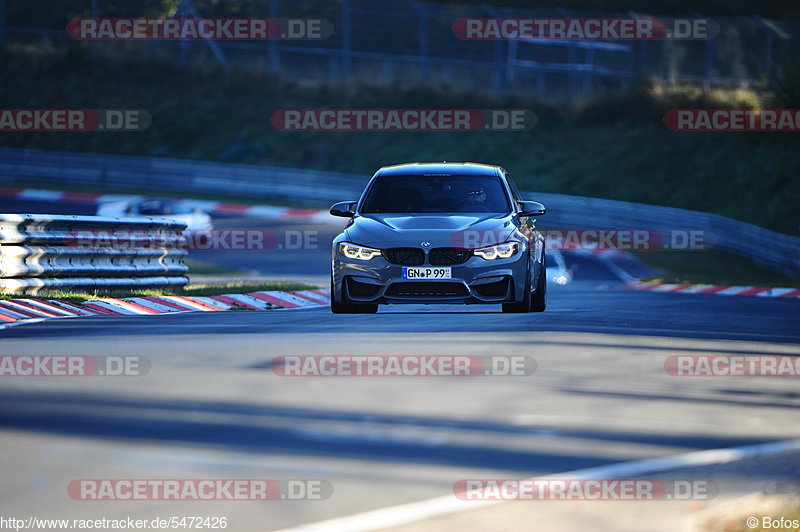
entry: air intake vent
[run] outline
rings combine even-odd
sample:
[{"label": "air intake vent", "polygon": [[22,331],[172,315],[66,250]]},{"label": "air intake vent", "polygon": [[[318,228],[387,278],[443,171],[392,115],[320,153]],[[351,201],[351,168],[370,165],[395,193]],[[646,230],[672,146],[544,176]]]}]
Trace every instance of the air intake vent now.
[{"label": "air intake vent", "polygon": [[386,295],[397,297],[460,297],[467,296],[469,293],[466,287],[460,283],[438,282],[399,282],[391,285],[387,290]]},{"label": "air intake vent", "polygon": [[452,248],[437,248],[430,251],[429,256],[429,263],[432,265],[443,265],[441,266],[462,264],[465,262],[472,256],[472,251],[468,249]]},{"label": "air intake vent", "polygon": [[423,250],[416,248],[391,248],[383,251],[383,254],[387,261],[393,264],[408,266],[415,266],[424,264],[424,254]]}]

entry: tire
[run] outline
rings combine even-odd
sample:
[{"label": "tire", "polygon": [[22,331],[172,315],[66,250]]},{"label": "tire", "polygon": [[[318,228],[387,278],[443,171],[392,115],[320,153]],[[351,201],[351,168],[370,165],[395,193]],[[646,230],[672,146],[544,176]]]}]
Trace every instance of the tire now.
[{"label": "tire", "polygon": [[546,308],[547,276],[545,267],[543,267],[537,280],[537,287],[531,299],[531,312],[544,312]]},{"label": "tire", "polygon": [[502,304],[502,311],[505,313],[516,313],[543,312],[546,308],[546,293],[547,289],[546,274],[546,256],[544,256],[541,270],[537,282],[536,291],[531,294],[530,285],[530,276],[528,275],[526,279],[525,292],[526,296],[522,302],[518,303],[508,303]]},{"label": "tire", "polygon": [[335,314],[372,314],[377,313],[378,308],[378,304],[349,303],[340,301],[336,299],[333,280],[331,276],[331,312]]},{"label": "tire", "polygon": [[331,311],[335,314],[372,314],[377,313],[378,308],[378,304],[364,304],[342,303],[337,302],[332,299],[331,302]]}]

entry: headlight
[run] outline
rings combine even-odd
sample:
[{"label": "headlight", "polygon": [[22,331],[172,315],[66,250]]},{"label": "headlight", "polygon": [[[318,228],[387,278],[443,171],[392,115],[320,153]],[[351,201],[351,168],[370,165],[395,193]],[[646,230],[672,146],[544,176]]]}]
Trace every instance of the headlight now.
[{"label": "headlight", "polygon": [[516,254],[519,249],[519,243],[515,242],[504,242],[506,243],[496,245],[479,248],[473,250],[474,254],[487,260],[491,260],[509,258]]},{"label": "headlight", "polygon": [[381,254],[381,250],[357,245],[351,243],[343,242],[339,244],[339,250],[346,258],[361,260],[369,260]]}]

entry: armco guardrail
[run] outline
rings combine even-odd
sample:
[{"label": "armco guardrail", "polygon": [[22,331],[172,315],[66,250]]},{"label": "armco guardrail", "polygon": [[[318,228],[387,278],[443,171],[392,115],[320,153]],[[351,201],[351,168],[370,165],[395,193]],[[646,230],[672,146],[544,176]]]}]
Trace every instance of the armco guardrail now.
[{"label": "armco guardrail", "polygon": [[536,200],[546,205],[549,214],[540,223],[546,228],[608,229],[613,230],[628,229],[649,230],[667,235],[671,233],[700,231],[703,245],[730,253],[746,257],[765,268],[780,272],[792,278],[800,278],[800,238],[775,232],[762,227],[714,214],[677,208],[603,199],[546,193],[523,193],[526,199]]},{"label": "armco guardrail", "polygon": [[[238,192],[249,197],[263,199],[277,198],[295,200],[324,207],[333,202],[357,198],[370,177],[321,171],[146,157],[119,156],[0,148],[0,184],[19,187],[32,187],[37,185],[90,187],[94,190],[112,188],[144,191],[162,190],[188,194],[228,193]],[[771,231],[754,225],[717,215],[682,209],[611,200],[547,193],[526,193],[527,198],[539,200],[548,207],[548,215],[540,221],[545,228],[616,229],[647,229],[657,231],[704,231],[718,249],[746,257],[763,266],[796,278],[800,276],[800,238]]]},{"label": "armco guardrail", "polygon": [[181,222],[146,218],[130,219],[84,216],[15,214],[0,214],[0,291],[8,293],[36,293],[43,289],[80,288],[147,288],[184,286],[188,281],[185,275],[189,269],[183,262],[186,253],[183,232],[187,225]]},{"label": "armco guardrail", "polygon": [[249,165],[148,157],[123,156],[5,148],[0,148],[0,183],[28,187],[46,185],[89,187],[94,190],[110,187],[149,191],[157,190],[184,193],[198,192],[208,194],[238,194],[250,197],[301,200],[312,202],[335,201],[345,192],[360,193],[369,177],[320,171]]}]

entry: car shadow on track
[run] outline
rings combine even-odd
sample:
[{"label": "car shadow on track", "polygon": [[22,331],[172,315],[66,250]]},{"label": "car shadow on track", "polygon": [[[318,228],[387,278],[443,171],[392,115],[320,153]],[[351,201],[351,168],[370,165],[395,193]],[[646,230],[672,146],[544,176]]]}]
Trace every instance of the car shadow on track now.
[{"label": "car shadow on track", "polygon": [[[688,450],[726,447],[765,442],[769,439],[682,435],[652,435],[627,432],[517,425],[485,420],[462,420],[353,411],[329,411],[238,403],[142,400],[85,394],[0,392],[0,428],[103,439],[199,446],[257,453],[429,464],[522,472],[555,472],[603,465],[619,461],[619,457],[538,450],[518,443],[548,438],[548,449],[559,449],[552,438],[580,439],[590,442],[614,442],[662,447],[667,445]],[[442,434],[448,435],[446,442],[440,439]],[[513,437],[516,445],[507,443]]]}]

